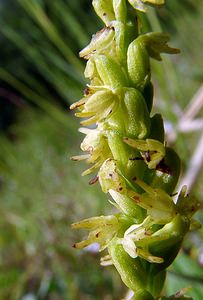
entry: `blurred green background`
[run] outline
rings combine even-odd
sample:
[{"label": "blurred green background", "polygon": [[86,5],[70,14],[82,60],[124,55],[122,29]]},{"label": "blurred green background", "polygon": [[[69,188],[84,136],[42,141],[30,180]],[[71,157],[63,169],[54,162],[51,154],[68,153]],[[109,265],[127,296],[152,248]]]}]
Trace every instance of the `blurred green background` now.
[{"label": "blurred green background", "polygon": [[[70,230],[71,223],[82,218],[109,213],[111,209],[106,196],[102,194],[98,186],[88,186],[88,179],[80,176],[81,171],[86,167],[82,164],[70,162],[69,157],[80,152],[79,147],[82,136],[78,134],[79,121],[72,116],[67,107],[80,98],[85,87],[85,82],[83,76],[84,62],[78,58],[78,53],[88,42],[93,34],[103,26],[92,10],[90,0],[0,0],[0,45],[1,57],[0,62],[0,179],[0,299],[5,300],[70,300],[115,300],[125,296],[126,291],[113,267],[105,268],[99,266],[99,254],[93,249],[78,251],[72,249],[72,244],[81,238],[82,234]],[[155,91],[155,111],[161,112],[166,120],[167,141],[180,153],[182,161],[182,182],[187,182],[193,195],[202,201],[203,197],[202,181],[203,117],[202,107],[203,103],[203,61],[202,57],[203,41],[202,21],[203,17],[203,0],[167,0],[166,6],[156,11],[149,9],[147,19],[142,16],[144,24],[143,30],[162,30],[171,33],[171,45],[181,49],[181,54],[172,57],[164,56],[163,63],[152,62]],[[193,287],[189,293],[196,300],[203,300],[203,230],[189,234],[185,240],[181,253],[169,271],[165,291],[168,295],[183,287]],[[196,219],[203,220],[202,205]]]}]

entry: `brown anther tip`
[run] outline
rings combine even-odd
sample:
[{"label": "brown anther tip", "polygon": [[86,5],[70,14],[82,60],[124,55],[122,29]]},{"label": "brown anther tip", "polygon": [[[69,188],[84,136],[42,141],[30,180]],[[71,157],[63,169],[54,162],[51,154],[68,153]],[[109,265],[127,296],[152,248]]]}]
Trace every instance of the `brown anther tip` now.
[{"label": "brown anther tip", "polygon": [[120,186],[119,191],[122,191],[124,189],[121,187]]},{"label": "brown anther tip", "polygon": [[137,196],[133,196],[133,198],[135,201],[136,202],[140,202],[140,198]]},{"label": "brown anther tip", "polygon": [[177,293],[176,291],[175,298],[180,298],[181,295],[182,297],[182,291],[178,291]]},{"label": "brown anther tip", "polygon": [[90,93],[90,88],[88,87],[86,88],[85,89],[83,93],[84,93],[84,96],[88,96]]},{"label": "brown anther tip", "polygon": [[97,238],[99,237],[99,232],[94,236]]},{"label": "brown anther tip", "polygon": [[132,180],[135,181],[138,179],[135,177],[133,177]]},{"label": "brown anther tip", "polygon": [[145,154],[146,160],[147,162],[151,162],[149,161],[151,160],[149,151],[148,150]]},{"label": "brown anther tip", "polygon": [[75,243],[71,246],[74,248],[76,248],[76,244]]},{"label": "brown anther tip", "polygon": [[97,174],[96,176],[92,178],[89,182],[89,185],[91,185],[95,184],[98,180],[99,178]]},{"label": "brown anther tip", "polygon": [[191,212],[195,211],[195,209],[193,205],[191,208]]},{"label": "brown anther tip", "polygon": [[70,157],[70,160],[74,161],[78,161],[79,160],[74,157]]},{"label": "brown anther tip", "polygon": [[90,55],[85,55],[83,56],[79,54],[80,57],[84,59],[88,60],[89,56]]},{"label": "brown anther tip", "polygon": [[140,160],[144,160],[144,158],[142,157],[132,157],[134,158],[129,158],[129,160],[133,161]]},{"label": "brown anther tip", "polygon": [[176,193],[170,194],[170,197],[173,197],[177,195],[178,193],[179,192],[174,192]]},{"label": "brown anther tip", "polygon": [[[102,33],[111,28],[107,26],[105,26],[105,27],[101,29],[101,30],[96,33],[97,37],[98,36]],[[104,12],[103,17],[104,15],[105,14],[106,15]]]}]

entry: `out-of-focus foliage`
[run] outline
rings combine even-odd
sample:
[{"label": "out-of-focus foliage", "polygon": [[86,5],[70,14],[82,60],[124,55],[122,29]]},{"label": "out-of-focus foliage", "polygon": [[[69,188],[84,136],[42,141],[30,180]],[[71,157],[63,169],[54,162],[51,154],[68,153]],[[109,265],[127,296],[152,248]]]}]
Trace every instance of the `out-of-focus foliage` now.
[{"label": "out-of-focus foliage", "polygon": [[203,35],[201,31],[203,11],[202,0],[192,1],[188,0],[184,1],[176,0],[166,1],[166,6],[157,11],[158,19],[156,18],[153,10],[150,10],[149,19],[152,28],[157,31],[162,30],[170,33],[171,39],[171,44],[172,44],[181,49],[181,54],[172,57],[173,61],[171,62],[171,57],[165,57],[164,64],[153,64],[155,69],[155,76],[157,77],[162,94],[166,100],[163,102],[162,106],[168,106],[164,114],[171,113],[173,121],[174,108],[174,104],[178,105],[183,109],[188,103],[203,81],[203,65],[201,48],[203,47]]},{"label": "out-of-focus foliage", "polygon": [[202,298],[203,294],[203,268],[195,262],[192,258],[187,255],[183,253],[181,253],[176,259],[172,267],[169,272],[169,276],[167,277],[166,286],[166,293],[169,295],[173,294],[174,292],[179,290],[184,286],[189,288],[188,296],[190,294],[193,298],[195,300],[199,300]]},{"label": "out-of-focus foliage", "polygon": [[[0,79],[4,80],[22,92],[31,101],[36,102],[35,96],[32,92],[50,101],[57,100],[63,103],[72,102],[72,99],[80,95],[84,85],[83,68],[84,64],[77,54],[80,49],[87,43],[92,32],[95,28],[95,22],[96,16],[92,15],[90,8],[90,4],[83,0],[69,1],[62,0],[54,1],[46,0],[42,1],[34,0],[9,0],[5,1],[1,1],[0,12],[1,16],[0,21],[0,34],[1,56],[5,57],[4,65],[6,69],[0,68]],[[25,84],[29,91],[25,92],[20,83]],[[14,80],[13,75],[18,81]],[[40,106],[40,100],[37,104]]]},{"label": "out-of-focus foliage", "polygon": [[[106,203],[102,194],[88,186],[85,179],[80,178],[81,169],[79,165],[74,168],[66,154],[75,151],[76,136],[73,139],[73,131],[67,127],[60,125],[50,118],[39,113],[33,113],[25,111],[20,124],[12,128],[12,132],[15,143],[1,136],[0,140],[1,146],[0,150],[1,172],[1,197],[0,208],[1,212],[0,227],[1,234],[0,239],[0,263],[1,267],[0,278],[0,299],[22,299],[23,295],[33,294],[34,299],[99,299],[103,299],[114,290],[115,296],[119,291],[119,285],[116,286],[111,273],[101,269],[98,263],[99,255],[94,253],[89,254],[85,251],[78,253],[73,250],[72,245],[75,240],[81,238],[69,229],[72,222],[87,215],[89,210],[94,214],[100,214],[104,211]],[[67,124],[72,121],[67,115]]]},{"label": "out-of-focus foliage", "polygon": [[[91,0],[1,0],[0,5],[0,44],[1,58],[0,75],[1,127],[7,127],[7,137],[2,131],[0,139],[0,209],[1,213],[0,226],[0,299],[79,300],[120,299],[125,292],[121,290],[120,281],[111,268],[105,269],[99,266],[99,254],[85,251],[78,253],[70,245],[81,238],[69,229],[70,222],[92,215],[102,214],[108,205],[106,198],[95,187],[89,187],[86,178],[82,180],[80,166],[69,161],[69,156],[78,153],[79,145],[76,123],[63,108],[80,97],[85,85],[83,75],[83,63],[77,56],[77,52],[89,42],[91,34],[101,27],[91,9]],[[168,0],[165,7],[159,9],[157,15],[150,9],[146,27],[170,32],[172,37],[172,45],[181,48],[181,54],[172,59],[164,58],[163,64],[153,64],[156,101],[164,116],[175,129],[181,112],[187,105],[203,80],[203,62],[202,58],[203,40],[202,26],[203,12],[202,0]],[[203,233],[201,229],[198,233],[192,233],[186,240],[181,254],[170,270],[166,287],[167,294],[171,294],[182,286],[193,286],[191,293],[195,300],[203,300],[202,280]],[[199,138],[199,132],[185,134],[176,132],[177,136],[174,144],[183,162],[183,170],[187,170],[190,160]],[[192,192],[201,200],[203,193],[200,175]],[[203,215],[201,210],[198,215],[199,220],[203,221]],[[8,127],[14,119],[14,124]]]}]

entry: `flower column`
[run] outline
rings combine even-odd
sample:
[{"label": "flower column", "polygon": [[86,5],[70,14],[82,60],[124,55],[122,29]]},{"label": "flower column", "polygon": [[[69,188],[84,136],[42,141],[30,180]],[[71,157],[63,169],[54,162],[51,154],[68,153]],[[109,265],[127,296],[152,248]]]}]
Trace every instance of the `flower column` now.
[{"label": "flower column", "polygon": [[89,45],[80,52],[80,56],[88,60],[84,74],[90,81],[86,88],[84,97],[72,105],[70,109],[78,109],[76,116],[83,118],[81,125],[86,126],[94,124],[94,129],[84,128],[79,130],[86,135],[80,147],[87,154],[73,157],[74,160],[85,160],[92,165],[82,175],[98,172],[91,182],[99,181],[103,191],[110,194],[118,211],[115,215],[95,217],[72,224],[73,228],[87,228],[90,232],[88,238],[81,242],[74,244],[74,248],[81,248],[95,242],[99,243],[101,251],[108,247],[109,254],[100,260],[102,265],[114,264],[124,283],[134,291],[134,299],[158,299],[164,283],[166,269],[172,262],[180,249],[183,238],[190,228],[191,218],[198,207],[198,203],[193,199],[188,199],[185,186],[181,189],[176,204],[171,195],[177,183],[180,170],[180,162],[176,153],[171,149],[165,146],[163,122],[160,114],[150,115],[153,99],[153,87],[151,82],[150,57],[161,61],[161,53],[178,53],[179,51],[168,46],[169,36],[164,33],[154,33],[140,34],[136,13],[137,10],[145,11],[145,2],[157,5],[163,4],[162,0],[129,0],[130,4],[125,0],[93,0],[93,5],[96,12],[105,24],[104,29],[94,35]]}]

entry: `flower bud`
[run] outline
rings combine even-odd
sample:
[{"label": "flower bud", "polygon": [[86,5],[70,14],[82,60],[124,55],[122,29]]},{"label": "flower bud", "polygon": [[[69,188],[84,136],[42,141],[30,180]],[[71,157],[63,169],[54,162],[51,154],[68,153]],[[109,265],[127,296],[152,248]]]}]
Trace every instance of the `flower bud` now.
[{"label": "flower bud", "polygon": [[[107,131],[107,136],[109,147],[111,151],[113,158],[116,162],[116,164],[119,170],[122,174],[124,176],[127,178],[132,178],[135,176],[142,176],[142,174],[144,174],[145,169],[145,165],[143,161],[139,161],[133,158],[136,158],[138,154],[137,150],[134,149],[123,142],[122,134],[120,133],[115,129],[116,130],[111,130]],[[121,117],[120,119],[122,123],[124,121]]]},{"label": "flower bud", "polygon": [[125,74],[121,68],[122,67],[118,64],[111,58],[104,55],[95,55],[94,60],[96,67],[98,73],[104,85],[110,87],[112,90],[120,87],[127,86],[127,79]]},{"label": "flower bud", "polygon": [[160,53],[165,53],[176,54],[180,52],[179,49],[169,47],[167,43],[169,40],[168,34],[154,32],[156,33],[148,33],[141,35],[136,39],[129,45],[127,55],[127,59],[128,73],[133,85],[137,88],[143,91],[146,85],[149,84],[151,75],[150,72],[150,65],[149,56],[157,60],[161,60]]},{"label": "flower bud", "polygon": [[135,87],[142,91],[143,91],[146,85],[149,84],[151,75],[150,68],[149,56],[145,46],[139,38],[138,38],[131,42],[130,44],[127,51],[127,62],[128,74],[131,81],[134,86]]},{"label": "flower bud", "polygon": [[113,6],[115,14],[115,18],[117,21],[121,21],[125,23],[126,21],[127,11],[126,4],[126,0],[113,0]]},{"label": "flower bud", "polygon": [[127,137],[142,139],[148,136],[150,132],[150,119],[147,107],[143,97],[141,93],[137,89],[131,88],[125,88],[121,90],[123,92],[123,96],[121,95],[120,105],[114,114],[112,114],[108,121],[109,125],[115,130],[119,132],[123,136],[129,136]]},{"label": "flower bud", "polygon": [[108,25],[110,21],[115,20],[115,14],[114,12],[112,0],[93,0],[92,4],[94,8],[94,9],[97,14],[103,21],[106,25]]},{"label": "flower bud", "polygon": [[108,248],[108,250],[111,257],[113,263],[121,277],[122,281],[124,282],[126,286],[135,292],[146,287],[147,281],[146,271],[144,269],[138,257],[134,259],[128,255],[128,253],[124,250],[123,246],[120,242],[120,238],[115,238],[109,243]]}]

